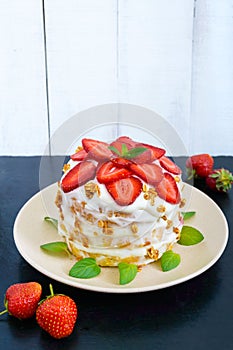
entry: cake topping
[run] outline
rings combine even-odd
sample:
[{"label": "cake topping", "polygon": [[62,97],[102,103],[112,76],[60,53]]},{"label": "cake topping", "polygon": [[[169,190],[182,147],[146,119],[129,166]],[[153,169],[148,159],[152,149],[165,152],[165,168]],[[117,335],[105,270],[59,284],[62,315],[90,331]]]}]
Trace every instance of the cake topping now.
[{"label": "cake topping", "polygon": [[154,164],[132,164],[131,163],[130,168],[134,174],[141,178],[143,181],[149,184],[153,185],[161,181],[163,177],[163,173],[161,169],[158,165]]},{"label": "cake topping", "polygon": [[69,192],[80,186],[84,185],[87,181],[92,180],[95,176],[96,170],[96,166],[91,162],[87,161],[83,161],[83,162],[78,163],[75,167],[71,169],[63,179],[61,185],[63,191],[65,192]]},{"label": "cake topping", "polygon": [[159,161],[161,166],[166,170],[176,175],[182,174],[181,173],[182,171],[181,170],[174,162],[165,156],[164,156],[159,159]]},{"label": "cake topping", "polygon": [[108,147],[110,146],[106,143],[101,141],[90,139],[84,138],[82,141],[83,146],[84,150],[88,153],[88,157],[97,161],[101,161],[110,159],[112,157],[112,153]]},{"label": "cake topping", "polygon": [[99,168],[96,175],[97,175],[97,180],[101,183],[107,184],[107,183],[121,179],[129,177],[132,173],[130,170],[123,167],[122,168],[116,167],[111,161],[107,161],[109,162],[106,162],[102,165]]},{"label": "cake topping", "polygon": [[172,204],[178,204],[180,200],[180,195],[179,190],[176,182],[170,173],[164,173],[164,176],[161,182],[158,183],[156,187],[156,191],[157,191],[159,196],[166,201]]},{"label": "cake topping", "polygon": [[[109,144],[105,142],[87,138],[82,139],[82,144],[71,157],[74,163],[70,163],[72,168],[68,169],[61,182],[61,187],[64,192],[69,192],[85,184],[85,191],[87,198],[91,199],[94,196],[93,189],[94,182],[91,189],[87,182],[94,179],[98,182],[97,183],[105,185],[107,191],[118,205],[125,206],[132,204],[143,190],[144,200],[149,200],[153,206],[157,195],[162,199],[172,204],[178,204],[180,200],[180,193],[177,185],[180,179],[181,170],[173,161],[166,157],[164,149],[147,144],[137,142],[126,136],[121,136],[113,142]],[[152,195],[146,188],[146,184],[149,184],[153,190]],[[77,166],[74,162],[78,162]]]},{"label": "cake topping", "polygon": [[142,183],[138,178],[132,177],[127,177],[129,178],[122,179],[106,184],[106,187],[108,191],[115,201],[116,203],[122,206],[126,206],[132,204],[142,191]]}]

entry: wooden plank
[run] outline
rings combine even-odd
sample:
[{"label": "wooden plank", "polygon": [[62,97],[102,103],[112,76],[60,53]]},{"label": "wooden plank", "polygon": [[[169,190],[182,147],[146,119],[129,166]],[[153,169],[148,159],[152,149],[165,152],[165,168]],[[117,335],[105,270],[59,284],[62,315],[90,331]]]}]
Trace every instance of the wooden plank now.
[{"label": "wooden plank", "polygon": [[[52,134],[67,121],[71,117],[80,111],[97,105],[116,102],[116,0],[83,0],[79,1],[71,0],[66,1],[64,5],[64,0],[57,0],[56,3],[49,1],[45,2],[46,14],[47,44],[50,112],[51,130]],[[79,132],[77,129],[77,137]]]},{"label": "wooden plank", "polygon": [[43,42],[42,9],[42,2],[35,0],[23,0],[19,1],[15,0],[8,1],[2,0],[0,7],[0,43],[1,41],[0,52],[1,61],[0,68],[0,141],[0,155],[25,155],[42,154],[48,141],[46,100],[45,89],[44,53]]},{"label": "wooden plank", "polygon": [[194,0],[179,0],[175,1],[163,0],[148,0],[144,1],[136,0],[119,0],[119,84],[118,88],[120,101],[135,104],[146,107],[153,110],[161,115],[176,129],[184,143],[188,146],[188,129],[190,112],[192,58],[193,5]]},{"label": "wooden plank", "polygon": [[192,115],[190,121],[190,152],[200,153],[209,152],[215,155],[233,155],[233,124],[232,122],[233,110],[233,12],[232,1],[226,0],[221,1],[215,0],[204,0],[202,1],[197,1],[194,34],[194,51],[193,72]]}]

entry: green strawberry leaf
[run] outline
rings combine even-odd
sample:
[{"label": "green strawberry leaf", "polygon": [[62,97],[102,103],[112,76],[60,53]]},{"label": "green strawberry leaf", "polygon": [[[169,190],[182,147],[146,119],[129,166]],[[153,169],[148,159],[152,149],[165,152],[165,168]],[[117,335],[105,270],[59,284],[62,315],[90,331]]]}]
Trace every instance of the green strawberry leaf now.
[{"label": "green strawberry leaf", "polygon": [[148,149],[144,147],[135,147],[137,148],[133,148],[129,150],[125,156],[127,158],[134,158],[143,153]]},{"label": "green strawberry leaf", "polygon": [[75,263],[75,265],[70,269],[69,274],[69,276],[77,278],[86,279],[92,278],[100,274],[101,270],[100,266],[98,266],[94,258],[85,258]]},{"label": "green strawberry leaf", "polygon": [[113,146],[109,146],[108,148],[119,156],[123,158],[125,158],[129,159],[134,158],[141,154],[147,150],[147,148],[143,147],[136,147],[129,150],[128,149],[126,144],[122,143],[122,147],[121,152],[115,147]]},{"label": "green strawberry leaf", "polygon": [[171,270],[177,267],[180,263],[181,259],[179,254],[175,253],[171,250],[164,252],[160,260],[162,271],[166,272]]},{"label": "green strawberry leaf", "polygon": [[194,211],[191,211],[187,212],[182,212],[183,217],[184,221],[187,220],[196,214],[196,212]]},{"label": "green strawberry leaf", "polygon": [[66,252],[66,253],[70,254],[69,251],[67,243],[63,242],[50,242],[52,243],[47,243],[40,246],[40,248],[49,252],[58,253]]},{"label": "green strawberry leaf", "polygon": [[109,146],[108,148],[115,153],[120,156],[121,156],[121,154],[117,148],[113,146]]},{"label": "green strawberry leaf", "polygon": [[44,220],[50,223],[57,229],[58,229],[58,220],[50,217],[44,217]]},{"label": "green strawberry leaf", "polygon": [[202,241],[204,238],[203,234],[198,230],[190,226],[183,226],[178,244],[186,246],[194,245]]},{"label": "green strawberry leaf", "polygon": [[127,145],[123,143],[122,146],[121,154],[123,158],[124,157],[127,156],[128,150]]},{"label": "green strawberry leaf", "polygon": [[118,264],[118,268],[120,273],[120,285],[124,285],[130,283],[136,276],[138,269],[136,265],[134,264],[130,264],[123,262],[122,262]]}]

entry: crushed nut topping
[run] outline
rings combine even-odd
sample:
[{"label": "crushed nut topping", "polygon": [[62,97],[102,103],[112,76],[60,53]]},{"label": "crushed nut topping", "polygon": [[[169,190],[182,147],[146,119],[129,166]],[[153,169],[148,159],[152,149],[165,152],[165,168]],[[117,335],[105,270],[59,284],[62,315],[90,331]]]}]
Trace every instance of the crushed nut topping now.
[{"label": "crushed nut topping", "polygon": [[75,153],[77,153],[82,150],[83,150],[83,147],[82,146],[78,146],[75,151]]},{"label": "crushed nut topping", "polygon": [[174,179],[178,184],[180,181],[180,177],[179,176],[175,176]]},{"label": "crushed nut topping", "polygon": [[158,250],[153,248],[154,247],[151,247],[147,249],[147,256],[152,259],[157,260],[158,258],[159,252]]},{"label": "crushed nut topping", "polygon": [[165,215],[161,216],[161,217],[165,222],[167,220],[167,216]]},{"label": "crushed nut topping", "polygon": [[166,229],[168,229],[172,227],[173,223],[173,221],[171,220],[167,220],[167,224]]},{"label": "crushed nut topping", "polygon": [[100,195],[100,191],[99,187],[96,183],[90,182],[84,185],[86,197],[89,199],[91,199],[94,195],[96,192],[98,196]]},{"label": "crushed nut topping", "polygon": [[179,207],[182,208],[184,207],[186,203],[186,199],[184,198],[182,199],[181,200]]},{"label": "crushed nut topping", "polygon": [[166,211],[166,207],[163,205],[161,205],[156,208],[158,212],[162,213]]},{"label": "crushed nut topping", "polygon": [[70,164],[64,164],[63,169],[64,174],[66,172],[70,169]]},{"label": "crushed nut topping", "polygon": [[131,230],[133,233],[137,233],[138,231],[138,227],[136,223],[132,223],[131,226]]}]

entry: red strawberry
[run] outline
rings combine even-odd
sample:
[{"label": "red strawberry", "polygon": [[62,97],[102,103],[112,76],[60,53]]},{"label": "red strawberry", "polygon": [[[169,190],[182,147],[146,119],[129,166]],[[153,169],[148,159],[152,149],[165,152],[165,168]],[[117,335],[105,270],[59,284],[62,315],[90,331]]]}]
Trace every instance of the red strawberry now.
[{"label": "red strawberry", "polygon": [[85,159],[87,157],[88,153],[83,149],[70,156],[71,159],[75,161],[81,161]]},{"label": "red strawberry", "polygon": [[171,174],[165,172],[163,180],[159,183],[155,187],[159,197],[172,204],[178,204],[180,201],[180,195],[178,187],[176,182]]},{"label": "red strawberry", "polygon": [[107,184],[107,183],[121,179],[129,177],[132,173],[129,169],[121,167],[116,167],[114,163],[111,161],[107,162],[106,162],[103,164],[98,168],[96,176],[98,181],[101,183]]},{"label": "red strawberry", "polygon": [[209,189],[216,191],[222,192],[226,192],[231,189],[231,187],[233,183],[233,174],[228,170],[223,168],[221,169],[214,169],[206,178],[206,184]]},{"label": "red strawberry", "polygon": [[17,318],[22,319],[26,319],[30,318],[35,314],[42,292],[42,288],[40,284],[36,282],[28,282],[26,283],[19,283],[12,285],[7,289],[4,302],[6,309],[0,313],[1,315],[7,312],[11,315]]},{"label": "red strawberry", "polygon": [[110,146],[106,143],[101,141],[90,139],[84,138],[82,141],[83,146],[84,150],[88,153],[88,157],[97,161],[101,161],[110,159],[112,157],[112,153],[108,147]]},{"label": "red strawberry", "polygon": [[212,172],[214,161],[212,157],[208,154],[197,154],[199,155],[194,155],[188,158],[186,162],[187,171],[188,175],[188,179],[190,179],[194,177],[192,176],[206,177]]},{"label": "red strawberry", "polygon": [[146,148],[150,149],[151,153],[151,162],[152,162],[157,159],[161,158],[165,153],[166,151],[164,149],[150,145],[143,143],[141,145]]},{"label": "red strawberry", "polygon": [[173,174],[178,175],[182,173],[181,169],[171,160],[165,156],[162,156],[159,160],[160,164],[163,168],[169,172],[171,172]]},{"label": "red strawberry", "polygon": [[69,336],[72,332],[74,328],[76,321],[78,312],[76,304],[73,299],[65,295],[58,294],[54,294],[52,286],[50,284],[50,289],[51,295],[42,301],[38,307],[36,313],[36,319],[39,326],[47,332],[53,337],[57,339],[63,338]]},{"label": "red strawberry", "polygon": [[131,164],[132,164],[134,163],[130,160],[126,158],[116,157],[117,158],[112,158],[111,161],[116,167],[123,168],[129,168]]},{"label": "red strawberry", "polygon": [[133,162],[130,166],[131,171],[140,178],[147,183],[153,185],[161,181],[163,177],[163,173],[161,169],[158,165],[154,164],[133,164]]},{"label": "red strawberry", "polygon": [[140,194],[142,190],[142,182],[138,179],[134,177],[127,177],[129,178],[122,179],[106,184],[106,187],[108,191],[115,201],[115,202],[121,206],[127,206],[133,203]]},{"label": "red strawberry", "polygon": [[88,161],[83,161],[78,164],[68,172],[66,176],[63,179],[61,185],[63,191],[65,192],[69,192],[84,184],[95,177],[96,169],[96,167],[92,162]]}]

